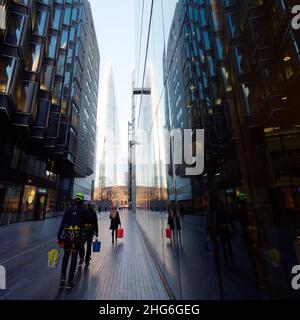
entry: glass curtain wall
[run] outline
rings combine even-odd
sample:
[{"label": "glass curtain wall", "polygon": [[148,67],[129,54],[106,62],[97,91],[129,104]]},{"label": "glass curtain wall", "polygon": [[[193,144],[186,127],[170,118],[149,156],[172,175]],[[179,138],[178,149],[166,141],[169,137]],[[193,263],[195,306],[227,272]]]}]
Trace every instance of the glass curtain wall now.
[{"label": "glass curtain wall", "polygon": [[[299,36],[290,29],[288,18],[291,5],[289,1],[224,1],[210,0],[148,1],[136,0],[136,59],[133,83],[133,89],[142,88],[142,94],[133,96],[135,110],[137,193],[137,220],[150,248],[157,255],[157,262],[170,286],[170,291],[176,298],[205,299],[243,299],[296,297],[297,293],[291,289],[291,269],[299,260],[299,129],[300,117],[297,105],[298,94],[296,88],[299,75]],[[165,133],[175,129],[191,129],[193,139],[198,129],[205,129],[205,171],[199,176],[189,176],[184,173],[186,165],[177,165],[174,156],[175,142]],[[168,204],[173,208],[176,203],[178,212],[172,241],[166,237],[165,231],[168,225]],[[280,26],[277,21],[287,21]],[[193,140],[194,150],[197,143]]]}]

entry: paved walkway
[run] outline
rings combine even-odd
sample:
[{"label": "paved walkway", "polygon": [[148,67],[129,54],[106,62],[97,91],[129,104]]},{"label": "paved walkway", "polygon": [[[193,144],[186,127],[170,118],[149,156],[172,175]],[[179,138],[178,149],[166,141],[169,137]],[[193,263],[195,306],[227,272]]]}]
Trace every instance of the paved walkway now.
[{"label": "paved walkway", "polygon": [[24,300],[31,299],[47,300],[58,299],[75,299],[110,300],[139,299],[150,300],[169,299],[167,295],[155,265],[144,242],[134,216],[126,212],[121,212],[122,225],[125,230],[125,238],[112,246],[109,228],[110,221],[107,214],[102,213],[99,220],[100,236],[102,243],[101,253],[93,255],[91,264],[88,269],[78,269],[76,276],[76,287],[70,292],[58,289],[60,274],[60,269],[48,269],[47,264],[47,252],[55,246],[56,234],[61,219],[52,219],[41,222],[30,222],[1,227],[0,238],[0,264],[6,268],[7,274],[7,291],[0,291],[0,299],[20,299]]}]

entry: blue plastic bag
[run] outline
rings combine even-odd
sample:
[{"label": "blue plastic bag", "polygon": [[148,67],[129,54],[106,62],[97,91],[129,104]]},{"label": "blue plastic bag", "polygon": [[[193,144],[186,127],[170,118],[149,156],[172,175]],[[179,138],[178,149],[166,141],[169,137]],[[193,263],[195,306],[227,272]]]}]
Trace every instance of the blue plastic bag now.
[{"label": "blue plastic bag", "polygon": [[99,253],[101,249],[101,242],[97,240],[96,239],[93,243],[93,252],[95,253]]}]

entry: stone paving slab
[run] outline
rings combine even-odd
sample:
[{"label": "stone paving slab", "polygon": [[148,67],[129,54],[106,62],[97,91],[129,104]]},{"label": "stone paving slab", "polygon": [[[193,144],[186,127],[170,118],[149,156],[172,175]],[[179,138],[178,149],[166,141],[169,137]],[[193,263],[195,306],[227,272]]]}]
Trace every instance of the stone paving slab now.
[{"label": "stone paving slab", "polygon": [[60,264],[58,269],[48,269],[47,264],[47,254],[49,250],[55,247],[56,233],[61,219],[53,219],[42,222],[30,222],[7,226],[0,228],[0,265],[4,265],[7,271],[7,291],[0,291],[0,299],[30,300],[28,299],[47,300],[57,299],[62,300],[138,300],[142,299],[151,300],[169,299],[155,265],[149,253],[137,224],[134,216],[127,212],[121,212],[122,227],[125,231],[125,238],[112,245],[109,228],[110,223],[107,213],[102,213],[99,220],[99,238],[103,244],[100,254],[93,254],[91,264],[89,268],[78,269],[76,275],[76,286],[70,293],[58,288],[60,273]]}]

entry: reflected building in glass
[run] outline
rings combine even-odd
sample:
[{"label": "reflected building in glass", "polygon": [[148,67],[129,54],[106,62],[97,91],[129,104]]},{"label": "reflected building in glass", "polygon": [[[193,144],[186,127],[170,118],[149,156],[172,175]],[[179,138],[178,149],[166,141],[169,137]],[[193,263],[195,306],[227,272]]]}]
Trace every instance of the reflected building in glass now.
[{"label": "reflected building in glass", "polygon": [[97,103],[100,60],[90,5],[87,0],[45,1],[4,1],[1,7],[0,35],[2,43],[0,50],[0,98],[1,102],[0,113],[1,128],[0,133],[0,203],[1,223],[14,222],[35,219],[41,219],[63,207],[72,197],[74,192],[82,191],[89,198],[91,194],[91,183],[83,184],[79,178],[85,178],[93,174],[94,169]]},{"label": "reflected building in glass", "polygon": [[139,96],[135,96],[136,114],[136,175],[137,197],[137,207],[139,208],[156,210],[165,208],[167,195],[167,189],[165,167],[165,142],[163,128],[163,119],[159,104],[157,93],[157,85],[155,79],[154,66],[150,63],[147,64],[144,86],[150,93]]},{"label": "reflected building in glass", "polygon": [[[164,54],[163,60],[164,70],[164,77],[166,85],[165,102],[165,126],[170,133],[174,130],[181,130],[189,128],[188,117],[188,109],[186,103],[186,83],[184,77],[184,64],[186,61],[183,43],[184,43],[184,35],[180,31],[184,22],[184,7],[177,3],[175,10],[174,17],[170,28],[170,32],[168,41],[167,50]],[[168,194],[169,202],[173,203],[176,201],[180,202],[185,211],[190,211],[193,206],[193,199],[192,182],[189,177],[185,177],[181,174],[182,170],[182,165],[174,165],[173,161],[174,155],[174,151],[171,146],[171,155],[167,170],[168,178]]]},{"label": "reflected building in glass", "polygon": [[[297,102],[299,98],[299,33],[291,28],[291,5],[289,1],[223,1],[183,0],[178,3],[169,37],[168,50],[164,56],[165,79],[168,79],[168,96],[165,113],[171,127],[179,127],[182,118],[184,128],[205,129],[205,173],[198,177],[182,177],[180,169],[174,172],[169,169],[169,185],[174,185],[172,179],[191,181],[192,212],[205,214],[208,234],[212,240],[219,237],[223,219],[220,215],[219,202],[225,203],[227,215],[226,219],[232,223],[238,236],[231,242],[241,250],[236,259],[246,252],[245,266],[249,271],[249,277],[253,277],[255,286],[272,297],[296,297],[297,293],[290,286],[292,266],[299,264],[300,164],[299,156],[300,114]],[[179,186],[170,196],[182,194]],[[244,268],[241,264],[235,268]]]}]

